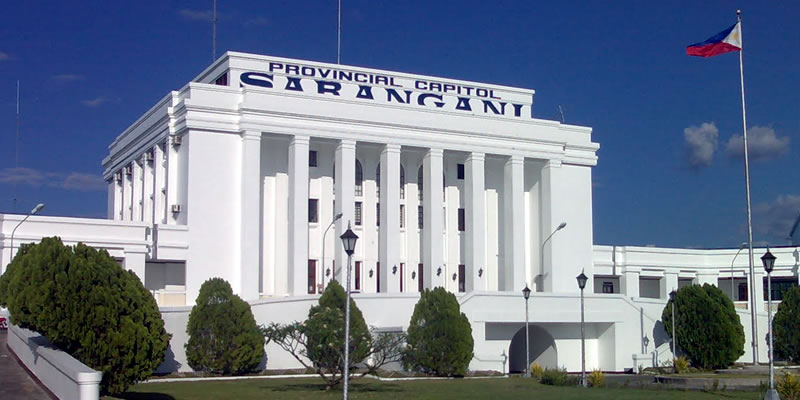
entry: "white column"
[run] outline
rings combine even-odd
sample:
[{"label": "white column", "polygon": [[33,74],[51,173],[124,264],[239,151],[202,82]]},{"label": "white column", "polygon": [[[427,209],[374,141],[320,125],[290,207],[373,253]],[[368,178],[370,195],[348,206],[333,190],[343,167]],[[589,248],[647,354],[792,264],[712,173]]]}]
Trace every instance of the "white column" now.
[{"label": "white column", "polygon": [[245,300],[259,299],[259,289],[261,262],[261,153],[261,132],[246,131],[241,134],[242,139],[241,176],[240,233],[240,288],[239,295]]},{"label": "white column", "polygon": [[697,284],[700,285],[709,284],[714,286],[718,286],[719,280],[719,274],[717,270],[712,272],[698,272],[697,277]]},{"label": "white column", "polygon": [[309,137],[301,136],[294,136],[289,146],[288,167],[289,190],[288,241],[289,250],[288,255],[288,271],[289,293],[295,295],[304,295],[308,294],[307,281],[308,257],[308,196],[309,174],[308,164],[309,142]]},{"label": "white column", "polygon": [[149,223],[152,223],[155,197],[154,194],[154,161],[147,161],[147,151],[142,158],[143,175],[142,178],[142,213],[143,217],[142,221]]},{"label": "white column", "polygon": [[110,200],[109,209],[109,214],[108,218],[114,220],[121,220],[123,207],[122,200],[122,181],[117,181],[116,177],[116,173],[112,175],[112,180],[110,181],[109,188],[110,192],[109,196],[111,196]]},{"label": "white column", "polygon": [[[424,284],[425,288],[443,287],[445,283],[445,275],[443,257],[444,253],[443,230],[443,149],[429,149],[423,160],[424,201],[423,199],[424,215],[423,244]],[[436,273],[441,267],[441,274]]]},{"label": "white column", "polygon": [[660,283],[660,287],[661,291],[660,296],[661,299],[669,299],[670,292],[674,290],[677,291],[679,286],[679,278],[678,273],[670,272],[665,272],[664,276]]},{"label": "white column", "polygon": [[134,160],[132,163],[133,168],[132,175],[132,212],[131,221],[142,221],[143,188],[143,184],[142,180],[143,176],[143,169],[139,162],[141,160]]},{"label": "white column", "polygon": [[[380,270],[379,270],[381,286],[379,290],[383,293],[400,291],[400,243],[401,239],[400,230],[399,200],[400,192],[400,158],[401,150],[399,145],[389,145],[384,146],[380,158],[381,171],[380,206],[380,226],[379,249]],[[397,267],[397,273],[392,273],[393,267]]]},{"label": "white column", "polygon": [[178,179],[179,175],[178,166],[178,146],[176,146],[174,136],[169,136],[166,145],[166,166],[165,181],[166,201],[164,205],[164,210],[166,218],[165,224],[177,224],[179,215],[171,212],[172,205],[179,204],[179,184]]},{"label": "white column", "polygon": [[[466,250],[466,272],[466,291],[481,290],[486,290],[486,230],[485,183],[484,167],[485,157],[484,153],[471,153],[467,158],[465,168],[466,180],[465,184]],[[483,271],[479,277],[478,273],[481,268]]]},{"label": "white column", "polygon": [[[758,313],[762,313],[766,312],[766,306],[764,285],[764,281],[767,276],[762,267],[758,265],[759,259],[755,258],[756,263],[755,266],[755,280],[754,284],[755,294],[755,308]],[[758,327],[758,333],[763,334],[766,328],[764,327]],[[766,346],[762,343],[760,345],[760,349]],[[748,297],[750,293],[748,290]],[[749,286],[749,279],[748,284]]]},{"label": "white column", "polygon": [[166,180],[165,157],[165,153],[161,146],[161,145],[156,144],[153,149],[154,155],[154,162],[153,160],[154,170],[153,193],[154,194],[153,207],[153,224],[161,224],[165,222],[165,208],[164,204],[165,200],[165,187],[164,185]]},{"label": "white column", "polygon": [[640,297],[640,290],[639,286],[640,272],[637,270],[627,270],[621,274],[620,280],[621,286],[621,291],[625,296],[630,297]]},{"label": "white column", "polygon": [[131,221],[133,199],[132,188],[133,188],[132,175],[127,173],[129,167],[132,171],[132,163],[122,168],[122,202],[121,200],[122,208],[121,219],[125,221]]},{"label": "white column", "polygon": [[124,257],[123,261],[125,269],[129,270],[135,273],[142,283],[143,285],[145,282],[146,258],[146,248],[126,248],[124,251]]},{"label": "white column", "polygon": [[[354,192],[355,186],[356,141],[351,140],[341,140],[338,145],[335,154],[335,207],[334,214],[343,213],[342,218],[335,223],[335,237],[333,241],[333,248],[335,259],[336,276],[331,275],[343,285],[346,274],[342,272],[347,268],[347,255],[339,237],[347,230],[348,222],[355,228],[354,214],[355,202]],[[357,245],[363,245],[363,240],[358,240]],[[363,275],[370,268],[364,268]],[[362,274],[362,280],[367,280]],[[354,273],[350,277],[354,280]]]},{"label": "white column", "polygon": [[530,288],[533,282],[526,282],[524,252],[524,185],[524,157],[516,155],[508,157],[504,169],[504,190],[503,194],[504,202],[503,214],[504,236],[504,261],[501,290],[518,292],[522,290],[527,283]]}]

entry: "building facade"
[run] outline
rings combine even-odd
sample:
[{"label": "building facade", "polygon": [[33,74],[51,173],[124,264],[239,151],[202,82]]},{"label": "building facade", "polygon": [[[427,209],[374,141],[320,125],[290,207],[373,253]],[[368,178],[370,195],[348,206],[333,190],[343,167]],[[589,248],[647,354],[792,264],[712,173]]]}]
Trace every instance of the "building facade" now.
[{"label": "building facade", "polygon": [[[671,359],[668,341],[659,320],[668,292],[685,284],[714,283],[733,297],[749,333],[747,251],[733,264],[736,250],[693,250],[594,246],[592,234],[592,170],[599,145],[591,141],[591,129],[532,118],[533,90],[330,64],[228,52],[180,90],[168,94],[112,142],[103,164],[108,185],[108,220],[33,217],[18,230],[18,243],[60,233],[68,244],[79,241],[109,249],[125,267],[134,271],[157,298],[172,338],[170,359],[161,370],[186,370],[184,351],[186,318],[202,283],[213,276],[226,279],[240,296],[251,303],[258,323],[302,321],[332,278],[343,282],[347,258],[338,236],[350,226],[359,237],[352,264],[351,285],[368,324],[381,329],[406,329],[420,290],[441,286],[456,294],[471,323],[476,345],[471,368],[514,372],[524,368],[525,353],[523,287],[530,286],[531,360],[576,371],[580,368],[580,292],[574,279],[582,271],[591,278],[586,288],[587,368],[617,371]],[[797,284],[797,248],[777,249],[776,275],[787,285]],[[22,216],[0,215],[4,266],[14,252],[5,239]],[[268,368],[292,368],[298,363],[277,348],[268,347]],[[758,301],[759,323],[765,326],[764,304]],[[754,298],[761,300],[763,291],[757,283]]]}]

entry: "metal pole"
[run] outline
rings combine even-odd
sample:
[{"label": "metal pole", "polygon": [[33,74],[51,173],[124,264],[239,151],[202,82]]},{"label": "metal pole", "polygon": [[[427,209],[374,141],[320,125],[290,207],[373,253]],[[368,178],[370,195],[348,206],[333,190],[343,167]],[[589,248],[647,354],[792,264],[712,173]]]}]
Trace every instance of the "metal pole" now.
[{"label": "metal pole", "polygon": [[672,342],[673,364],[673,369],[675,369],[675,358],[677,358],[676,351],[677,333],[675,329],[675,299],[674,301],[673,299],[671,308],[672,318]]},{"label": "metal pole", "polygon": [[740,40],[742,43],[742,48],[739,52],[740,80],[742,105],[743,138],[745,169],[746,193],[747,225],[748,231],[749,264],[750,276],[750,294],[751,322],[753,365],[758,364],[758,348],[756,314],[755,283],[753,244],[752,222],[751,207],[750,180],[746,117],[745,96],[743,70],[743,43],[741,11],[737,9],[737,15],[740,33]]},{"label": "metal pole", "polygon": [[338,19],[337,40],[337,64],[341,64],[341,60],[340,56],[341,52],[341,0],[339,0],[338,3]]},{"label": "metal pole", "polygon": [[774,355],[772,322],[772,316],[771,301],[772,297],[771,288],[771,273],[768,271],[768,324],[769,346],[769,369],[770,389],[766,396],[766,399],[780,399],[774,385],[774,376],[773,363]]},{"label": "metal pole", "polygon": [[216,59],[216,31],[217,17],[216,0],[214,0],[213,3],[212,27],[212,61],[213,63]]},{"label": "metal pole", "polygon": [[[342,214],[337,214],[339,215],[335,215],[332,221],[326,229],[323,235],[322,252],[322,265],[323,281],[324,284],[325,280],[325,275],[326,271],[325,266],[325,247],[326,241],[325,239],[327,234],[329,230],[339,218],[341,218]],[[335,276],[332,276],[331,279],[335,279]]]},{"label": "metal pole", "polygon": [[344,361],[344,369],[343,367],[344,380],[343,399],[348,400],[349,374],[349,354],[350,312],[350,272],[352,255],[348,255],[348,265],[346,275],[346,296],[345,319],[345,338]]},{"label": "metal pole", "polygon": [[525,377],[531,377],[530,373],[529,346],[529,321],[528,304],[528,300],[526,297],[525,302],[525,324],[526,346],[526,358]]},{"label": "metal pole", "polygon": [[640,307],[640,338],[641,348],[641,352],[643,355],[646,351],[644,340],[645,336],[644,331],[644,324],[643,320],[644,318],[644,314],[643,307]]},{"label": "metal pole", "polygon": [[733,301],[737,301],[735,300],[739,297],[735,295],[734,282],[734,264],[736,259],[740,253],[747,244],[747,243],[742,242],[744,243],[741,243],[739,248],[731,263],[731,300]]},{"label": "metal pole", "polygon": [[585,289],[581,288],[581,348],[581,383],[583,387],[587,387],[587,384],[585,372],[586,371],[585,364],[585,335],[584,312],[584,290]]},{"label": "metal pole", "polygon": [[[19,139],[20,121],[19,102],[20,82],[21,81],[17,80],[16,103],[16,123],[15,146],[15,163],[14,167],[16,170],[19,166]],[[17,194],[17,183],[15,179],[13,186],[13,203],[12,212],[16,214],[17,202],[18,201]]]}]

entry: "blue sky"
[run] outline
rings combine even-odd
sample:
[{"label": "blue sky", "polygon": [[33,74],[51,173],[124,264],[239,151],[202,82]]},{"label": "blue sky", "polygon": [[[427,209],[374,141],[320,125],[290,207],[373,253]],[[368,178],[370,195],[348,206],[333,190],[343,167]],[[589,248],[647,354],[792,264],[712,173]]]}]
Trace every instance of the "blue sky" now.
[{"label": "blue sky", "polygon": [[[342,63],[353,65],[536,89],[533,112],[536,118],[560,119],[559,105],[568,123],[593,127],[593,140],[601,144],[598,166],[593,170],[595,244],[679,246],[684,247],[735,247],[746,238],[743,164],[736,138],[742,131],[738,60],[736,52],[707,59],[685,56],[685,45],[706,39],[733,24],[737,7],[743,9],[744,54],[750,148],[754,156],[751,169],[756,240],[782,245],[793,219],[800,213],[800,166],[796,148],[800,143],[800,40],[796,27],[800,10],[799,2],[692,1],[680,2],[380,1],[343,0]],[[0,212],[12,212],[13,182],[17,182],[18,211],[28,210],[38,202],[46,202],[45,215],[105,217],[106,200],[100,163],[113,139],[165,94],[184,85],[211,62],[211,0],[198,1],[9,2],[0,16]],[[327,62],[336,62],[336,1],[219,1],[218,52],[231,50]],[[21,137],[18,169],[14,169],[16,81],[21,80]]]}]

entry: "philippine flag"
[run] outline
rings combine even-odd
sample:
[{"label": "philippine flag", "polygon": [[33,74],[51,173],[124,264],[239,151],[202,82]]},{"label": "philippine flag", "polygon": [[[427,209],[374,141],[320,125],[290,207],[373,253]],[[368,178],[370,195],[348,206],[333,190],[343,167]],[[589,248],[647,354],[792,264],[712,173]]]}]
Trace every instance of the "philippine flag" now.
[{"label": "philippine flag", "polygon": [[688,55],[693,56],[706,57],[710,57],[734,51],[740,51],[742,47],[741,38],[741,32],[740,23],[737,22],[736,24],[714,36],[702,42],[689,45],[686,50]]}]

